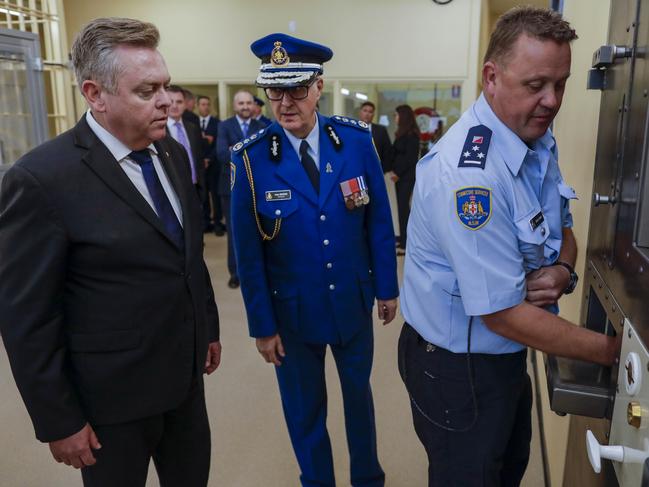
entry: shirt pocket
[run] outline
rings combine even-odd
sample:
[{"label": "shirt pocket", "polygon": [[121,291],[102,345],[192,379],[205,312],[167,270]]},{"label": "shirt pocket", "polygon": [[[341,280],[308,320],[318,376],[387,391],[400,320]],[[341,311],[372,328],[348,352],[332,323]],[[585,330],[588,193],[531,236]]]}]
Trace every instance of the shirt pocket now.
[{"label": "shirt pocket", "polygon": [[284,221],[296,213],[299,207],[297,199],[292,198],[292,199],[268,201],[262,200],[257,202],[257,211],[260,216],[260,222],[265,232],[269,234],[273,232],[277,219],[281,219]]},{"label": "shirt pocket", "polygon": [[523,258],[524,269],[526,273],[539,268],[544,264],[544,251],[545,243],[548,238],[550,233],[548,223],[544,216],[542,221],[535,225],[533,222],[541,212],[540,207],[535,207],[523,217],[519,219],[515,222],[517,234],[519,250]]}]

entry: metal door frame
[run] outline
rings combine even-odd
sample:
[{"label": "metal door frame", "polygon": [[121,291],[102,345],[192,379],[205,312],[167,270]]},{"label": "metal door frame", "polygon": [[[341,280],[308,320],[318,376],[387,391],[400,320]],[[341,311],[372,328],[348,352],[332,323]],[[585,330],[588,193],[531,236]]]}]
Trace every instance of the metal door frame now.
[{"label": "metal door frame", "polygon": [[[48,137],[47,120],[47,114],[45,100],[43,76],[43,64],[40,52],[40,43],[38,34],[9,29],[0,28],[0,51],[19,54],[24,57],[29,94],[28,98],[32,124],[31,128],[36,146],[46,141]],[[2,176],[12,164],[1,164],[0,169],[0,181]]]}]

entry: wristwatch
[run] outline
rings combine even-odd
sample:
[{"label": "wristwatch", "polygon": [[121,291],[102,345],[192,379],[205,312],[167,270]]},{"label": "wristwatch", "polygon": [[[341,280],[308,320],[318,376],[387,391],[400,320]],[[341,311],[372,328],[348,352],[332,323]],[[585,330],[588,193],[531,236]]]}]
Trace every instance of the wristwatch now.
[{"label": "wristwatch", "polygon": [[578,280],[578,276],[575,271],[573,267],[569,264],[562,261],[558,261],[554,263],[565,268],[569,271],[570,275],[570,280],[567,286],[562,293],[565,294],[571,294],[575,290]]}]

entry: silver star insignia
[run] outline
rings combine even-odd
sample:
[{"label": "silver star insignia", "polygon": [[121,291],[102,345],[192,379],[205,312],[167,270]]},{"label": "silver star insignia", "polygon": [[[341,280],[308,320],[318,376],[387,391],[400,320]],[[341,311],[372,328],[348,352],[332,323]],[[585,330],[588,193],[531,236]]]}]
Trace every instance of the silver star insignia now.
[{"label": "silver star insignia", "polygon": [[475,145],[477,146],[473,146],[472,149],[474,151],[478,151],[480,149],[479,146]]},{"label": "silver star insignia", "polygon": [[480,153],[476,156],[480,159],[484,158],[484,154],[480,152]]},{"label": "silver star insignia", "polygon": [[468,157],[472,154],[468,151],[464,152],[464,157]]}]

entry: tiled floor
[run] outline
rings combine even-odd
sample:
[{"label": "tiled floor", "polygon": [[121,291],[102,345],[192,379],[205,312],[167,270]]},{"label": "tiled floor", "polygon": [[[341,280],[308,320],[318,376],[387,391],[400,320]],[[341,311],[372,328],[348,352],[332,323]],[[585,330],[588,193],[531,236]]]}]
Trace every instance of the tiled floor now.
[{"label": "tiled floor", "polygon": [[[206,381],[208,409],[210,416],[213,442],[210,487],[298,487],[298,471],[284,423],[274,373],[271,367],[263,362],[247,332],[240,291],[227,288],[227,273],[225,269],[225,239],[208,235],[206,239],[206,259],[211,273],[221,317],[223,360],[221,368]],[[413,430],[407,396],[397,372],[396,345],[402,319],[384,327],[378,322],[375,328],[375,358],[372,378],[378,431],[379,455],[387,477],[386,487],[426,487],[426,458]],[[0,358],[0,487],[72,487],[81,485],[79,472],[53,462],[47,446],[36,442],[29,420],[12,379],[6,355],[1,350]],[[333,447],[338,485],[349,486],[349,465],[343,421],[340,388],[333,363],[328,359],[327,368],[329,399],[329,430]],[[540,487],[544,486],[538,435],[538,425],[535,420],[530,465],[523,483],[523,487]],[[159,485],[152,469],[147,486]]]}]

